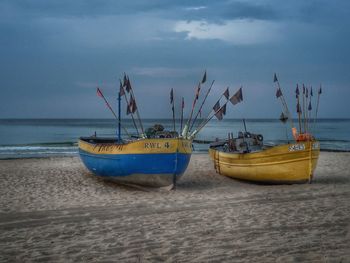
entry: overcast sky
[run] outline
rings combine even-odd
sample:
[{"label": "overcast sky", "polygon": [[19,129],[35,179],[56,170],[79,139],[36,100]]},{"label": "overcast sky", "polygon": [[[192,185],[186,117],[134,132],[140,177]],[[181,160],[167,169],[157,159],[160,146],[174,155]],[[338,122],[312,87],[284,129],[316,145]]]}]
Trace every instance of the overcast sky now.
[{"label": "overcast sky", "polygon": [[322,82],[323,90],[319,116],[324,117],[350,117],[349,101],[350,97],[350,0],[293,1],[268,0],[264,1],[215,1],[155,0],[125,1],[103,0],[99,1],[69,0],[0,0],[0,118],[107,118],[112,117],[96,94],[96,85],[100,86],[108,99],[115,105],[119,79],[125,71],[130,76],[142,117],[167,118],[172,116],[169,104],[169,90],[174,87],[176,102],[180,104],[180,97],[184,95],[187,112],[192,103],[195,87],[206,69],[208,74],[207,90],[209,82],[215,79],[215,84],[206,108],[210,108],[228,85],[232,93],[243,85],[244,103],[228,108],[228,117],[235,118],[248,117],[277,118],[282,110],[275,96],[276,90],[273,81],[273,75],[276,71],[292,112],[296,111],[294,91],[297,83],[311,85],[317,89]]}]

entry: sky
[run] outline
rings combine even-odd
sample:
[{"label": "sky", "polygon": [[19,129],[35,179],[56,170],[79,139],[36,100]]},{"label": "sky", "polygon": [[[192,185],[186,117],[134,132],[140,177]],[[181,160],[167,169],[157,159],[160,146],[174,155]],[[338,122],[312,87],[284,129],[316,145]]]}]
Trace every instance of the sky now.
[{"label": "sky", "polygon": [[[142,118],[172,118],[169,100],[170,89],[174,88],[176,113],[178,117],[181,97],[185,97],[185,117],[189,113],[197,84],[207,70],[207,80],[202,89],[201,100],[211,82],[215,80],[212,91],[204,107],[204,113],[208,112],[225,89],[229,86],[231,95],[242,85],[244,101],[236,106],[230,105],[227,110],[227,118],[278,118],[281,112],[281,104],[275,97],[276,89],[272,76],[276,72],[291,112],[295,113],[295,84],[312,86],[315,91],[322,84],[323,93],[320,99],[319,116],[325,118],[350,118],[349,102],[350,94],[350,1],[345,0],[247,1],[226,0],[220,1],[198,0],[191,1],[179,0],[141,0],[137,1],[109,0],[92,1],[80,0],[0,0],[0,118],[113,118],[100,97],[96,97],[96,86],[100,87],[111,104],[116,107],[119,82],[125,72],[129,75]],[[317,96],[313,96],[313,106],[315,110]]]}]

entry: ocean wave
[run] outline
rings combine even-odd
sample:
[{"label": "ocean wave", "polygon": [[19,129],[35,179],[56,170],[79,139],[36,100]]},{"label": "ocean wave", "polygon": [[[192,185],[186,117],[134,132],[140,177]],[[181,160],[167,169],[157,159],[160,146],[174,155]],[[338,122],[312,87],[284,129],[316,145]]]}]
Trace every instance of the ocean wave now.
[{"label": "ocean wave", "polygon": [[77,151],[78,147],[76,146],[72,146],[68,147],[64,146],[0,146],[0,152],[3,151],[37,151],[39,150],[44,151],[57,150],[55,151],[69,150],[76,149]]}]

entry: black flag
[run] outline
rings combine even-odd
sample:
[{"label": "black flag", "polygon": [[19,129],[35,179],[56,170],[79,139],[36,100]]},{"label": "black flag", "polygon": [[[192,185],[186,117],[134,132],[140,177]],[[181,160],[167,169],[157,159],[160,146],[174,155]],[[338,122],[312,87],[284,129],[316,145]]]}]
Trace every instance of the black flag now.
[{"label": "black flag", "polygon": [[135,113],[135,112],[137,109],[137,107],[135,99],[134,99],[132,95],[130,98],[129,104],[127,108],[127,115],[131,113]]},{"label": "black flag", "polygon": [[311,99],[308,106],[308,110],[311,111],[312,110]]},{"label": "black flag", "polygon": [[313,90],[311,85],[310,95],[312,98],[313,94]]},{"label": "black flag", "polygon": [[296,91],[296,98],[298,98],[300,93],[299,88],[297,83],[296,89],[295,93]]},{"label": "black flag", "polygon": [[288,117],[284,115],[283,111],[280,116],[280,120],[282,123],[286,123],[288,119]]},{"label": "black flag", "polygon": [[242,88],[241,88],[229,99],[232,104],[235,105],[241,102],[242,100],[243,102],[243,99]]},{"label": "black flag", "polygon": [[220,110],[215,113],[215,115],[218,120],[222,120],[223,118],[223,113],[221,108]]},{"label": "black flag", "polygon": [[198,100],[200,92],[201,87],[199,83],[196,91],[195,100]]},{"label": "black flag", "polygon": [[206,70],[202,79],[201,83],[204,84],[206,81],[207,76],[206,75]]},{"label": "black flag", "polygon": [[227,86],[227,88],[223,94],[226,98],[228,101],[229,97],[229,89]]},{"label": "black flag", "polygon": [[129,115],[131,113],[130,108],[130,102],[127,106],[127,109],[126,114]]},{"label": "black flag", "polygon": [[280,88],[278,88],[276,92],[276,97],[278,98],[282,96],[282,92]]},{"label": "black flag", "polygon": [[278,80],[275,72],[274,74],[274,82],[278,82]]},{"label": "black flag", "polygon": [[223,105],[221,110],[223,115],[226,115],[226,104]]},{"label": "black flag", "polygon": [[121,80],[120,81],[120,92],[119,90],[120,96],[121,96],[125,95],[125,93]]},{"label": "black flag", "polygon": [[127,83],[127,79],[128,80],[126,75],[124,72],[123,83],[123,87],[126,87]]},{"label": "black flag", "polygon": [[302,112],[299,102],[297,104],[297,113],[302,113]]},{"label": "black flag", "polygon": [[170,104],[172,104],[174,100],[173,89],[171,89],[170,96]]},{"label": "black flag", "polygon": [[218,100],[215,105],[213,107],[214,112],[217,112],[220,108],[220,103]]},{"label": "black flag", "polygon": [[128,76],[126,79],[125,87],[126,85],[126,90],[129,94],[131,89],[131,84]]},{"label": "black flag", "polygon": [[322,94],[322,90],[321,85],[318,92],[320,94]]}]

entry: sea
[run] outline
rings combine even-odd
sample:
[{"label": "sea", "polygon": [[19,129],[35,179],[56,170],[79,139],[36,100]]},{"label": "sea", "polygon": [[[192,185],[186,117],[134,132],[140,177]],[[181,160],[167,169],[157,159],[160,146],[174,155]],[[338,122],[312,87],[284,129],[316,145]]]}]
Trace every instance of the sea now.
[{"label": "sea", "polygon": [[[77,142],[80,136],[90,136],[95,134],[102,137],[117,137],[117,122],[112,119],[0,119],[0,159],[44,157],[69,156],[78,156],[78,150]],[[322,151],[350,151],[350,119],[320,119],[310,124],[310,129],[314,135],[320,142]],[[194,153],[207,152],[209,143],[218,139],[225,139],[231,131],[236,136],[239,131],[244,131],[244,125],[242,120],[236,119],[225,119],[221,121],[211,120],[199,133],[194,143]],[[265,144],[276,145],[281,144],[292,140],[291,127],[289,123],[283,124],[279,120],[269,119],[245,119],[246,128],[249,132],[263,135]],[[169,130],[173,130],[173,119],[145,119],[141,121],[145,130],[155,124],[160,124]],[[136,131],[131,120],[125,120],[122,125],[131,133],[137,135]],[[181,124],[178,119],[175,124],[175,129],[179,132]],[[126,138],[126,134],[122,134],[122,138]],[[193,127],[198,127],[196,123]],[[293,123],[297,123],[296,119]]]}]

